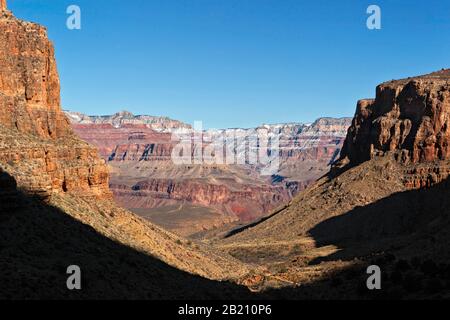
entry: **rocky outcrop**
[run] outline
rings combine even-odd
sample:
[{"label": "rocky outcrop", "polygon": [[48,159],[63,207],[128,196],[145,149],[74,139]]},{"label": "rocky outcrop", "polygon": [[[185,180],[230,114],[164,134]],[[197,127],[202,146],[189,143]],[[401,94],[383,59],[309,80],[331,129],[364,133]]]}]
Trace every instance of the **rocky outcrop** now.
[{"label": "rocky outcrop", "polygon": [[311,124],[288,124],[265,126],[268,130],[268,135],[279,135],[280,145],[279,152],[282,164],[287,161],[294,159],[298,164],[303,161],[310,160],[321,162],[323,161],[329,164],[333,162],[340,151],[348,129],[351,124],[351,118],[320,118]]},{"label": "rocky outcrop", "polygon": [[2,61],[0,72],[0,104],[1,108],[0,123],[10,128],[16,129],[20,132],[31,134],[44,138],[57,139],[71,134],[69,122],[60,108],[60,88],[56,65],[54,58],[54,49],[46,34],[46,29],[39,25],[15,19],[10,12],[6,12],[0,19],[0,54]]},{"label": "rocky outcrop", "polygon": [[6,0],[0,0],[0,12],[2,11],[6,11],[7,9],[7,7]]},{"label": "rocky outcrop", "polygon": [[94,196],[100,198],[111,198],[111,193],[108,186],[109,178],[107,168],[104,161],[98,155],[98,151],[90,145],[74,139],[54,143],[19,134],[14,130],[9,130],[0,126],[0,164],[14,175],[21,188],[25,189],[29,192],[37,194],[47,198],[55,194],[69,193],[82,197]]},{"label": "rocky outcrop", "polygon": [[[440,279],[444,279],[445,268],[438,275],[438,265],[449,266],[450,222],[450,160],[448,151],[450,91],[448,86],[449,70],[444,70],[429,75],[385,83],[378,86],[376,99],[360,101],[338,163],[334,166],[331,174],[327,174],[300,193],[283,209],[260,221],[234,230],[220,240],[220,247],[244,261],[263,261],[272,270],[282,265],[276,276],[303,286],[316,274],[321,278],[330,278],[328,293],[338,287],[338,296],[347,290],[342,290],[343,277],[336,276],[346,269],[351,275],[344,279],[354,279],[354,275],[361,274],[361,279],[351,280],[353,288],[365,287],[367,266],[376,264],[384,272],[383,289],[403,299],[448,297],[448,288],[440,283]],[[433,276],[439,283],[436,290],[430,291],[426,285],[430,280]],[[355,297],[361,298],[367,290],[356,289]],[[434,270],[429,271],[426,265],[432,265]],[[276,245],[278,250],[270,251]],[[342,262],[348,263],[343,268]]]},{"label": "rocky outcrop", "polygon": [[377,155],[382,155],[388,152],[395,153],[399,161],[404,164],[429,162],[450,159],[450,70],[443,70],[428,75],[383,83],[377,87],[375,100],[363,100],[358,102],[356,114],[347,136],[346,142],[341,155],[341,165],[348,163],[355,165],[372,158]]},{"label": "rocky outcrop", "polygon": [[9,11],[0,18],[0,130],[2,139],[0,141],[0,162],[16,173],[19,185],[34,193],[38,193],[47,197],[55,193],[71,193],[87,196],[110,198],[108,171],[104,161],[99,157],[96,149],[76,137],[73,133],[68,120],[60,107],[60,88],[53,47],[48,38],[44,27],[17,19]]}]

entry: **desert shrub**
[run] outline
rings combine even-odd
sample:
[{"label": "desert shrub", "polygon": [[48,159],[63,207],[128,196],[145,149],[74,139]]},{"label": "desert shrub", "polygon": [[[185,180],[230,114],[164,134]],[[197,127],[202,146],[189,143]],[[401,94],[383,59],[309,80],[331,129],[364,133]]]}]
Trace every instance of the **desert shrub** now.
[{"label": "desert shrub", "polygon": [[302,248],[301,245],[297,244],[295,244],[292,248],[290,254],[298,254],[302,252]]},{"label": "desert shrub", "polygon": [[278,266],[275,268],[277,273],[288,273],[289,269],[285,266]]}]

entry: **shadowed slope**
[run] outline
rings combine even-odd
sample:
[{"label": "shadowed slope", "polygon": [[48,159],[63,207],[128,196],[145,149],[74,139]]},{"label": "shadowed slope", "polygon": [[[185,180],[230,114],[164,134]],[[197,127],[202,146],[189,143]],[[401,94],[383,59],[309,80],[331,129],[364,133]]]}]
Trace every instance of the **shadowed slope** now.
[{"label": "shadowed slope", "polygon": [[[30,197],[17,189],[15,180],[3,170],[0,174],[0,237],[0,299],[76,299],[80,298],[99,299],[168,299],[248,297],[248,289],[232,284],[211,281],[178,270],[155,258],[113,241],[98,233],[95,229],[76,220],[65,212],[34,197]],[[66,270],[69,265],[79,265],[82,271],[82,291],[69,291],[66,287]]]},{"label": "shadowed slope", "polygon": [[450,181],[447,180],[430,188],[400,192],[365,206],[355,208],[344,214],[326,220],[313,227],[309,232],[314,238],[319,246],[335,245],[342,249],[338,252],[319,260],[352,259],[357,256],[365,255],[375,248],[380,250],[394,247],[406,254],[412,255],[421,254],[430,258],[450,261]]},{"label": "shadowed slope", "polygon": [[[323,298],[345,299],[352,298],[362,299],[371,298],[394,299],[450,298],[450,179],[428,188],[394,192],[366,204],[353,205],[351,209],[344,211],[346,206],[340,198],[352,203],[357,199],[355,192],[365,192],[356,188],[360,179],[370,186],[376,180],[354,174],[363,172],[377,160],[372,161],[352,169],[340,175],[338,191],[332,187],[332,182],[319,183],[311,193],[306,192],[301,203],[291,203],[291,208],[303,208],[290,212],[282,212],[254,227],[219,242],[217,246],[244,261],[257,261],[266,266],[271,273],[259,283],[260,288],[269,290],[264,295],[291,299],[302,298],[308,299]],[[366,286],[367,275],[366,267],[374,264],[380,266],[382,271],[382,292],[370,292]],[[330,203],[322,199],[325,190],[332,194],[339,192]],[[277,232],[279,224],[284,224],[286,230],[284,234]],[[299,217],[296,223],[285,223],[295,216]],[[387,190],[396,183],[385,185]],[[377,159],[379,165],[386,159]],[[270,288],[284,287],[275,291]]]}]

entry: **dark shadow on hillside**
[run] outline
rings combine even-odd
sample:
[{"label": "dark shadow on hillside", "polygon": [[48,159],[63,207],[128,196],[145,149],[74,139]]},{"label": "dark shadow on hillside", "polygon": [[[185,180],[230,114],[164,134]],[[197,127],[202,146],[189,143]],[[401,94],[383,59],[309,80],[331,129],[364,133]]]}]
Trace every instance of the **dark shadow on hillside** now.
[{"label": "dark shadow on hillside", "polygon": [[[395,275],[397,265],[405,269],[405,264],[388,255],[381,255],[377,260],[366,263],[376,263],[390,269],[388,282],[383,279],[384,290],[380,292],[369,292],[365,286],[366,277],[365,266],[355,266],[329,275],[324,279],[298,287],[273,289],[257,294],[252,294],[245,288],[229,283],[223,283],[207,280],[176,269],[152,257],[115,242],[97,233],[94,229],[79,222],[58,209],[48,205],[38,198],[25,194],[17,189],[15,180],[8,174],[0,171],[0,299],[213,299],[370,299],[374,298],[393,299],[408,297],[418,294],[422,297],[441,297],[441,291],[449,289],[435,279],[450,274],[449,265],[438,265],[422,259],[416,267],[421,278],[412,281],[408,278],[398,280]],[[374,243],[381,230],[395,232],[402,229],[405,233],[423,224],[421,220],[448,216],[448,183],[428,190],[414,191],[394,196],[367,207],[357,209],[340,218],[330,219],[310,231],[324,244],[331,243],[340,245],[350,258],[357,255],[350,244],[365,238],[352,232],[352,227],[370,231],[364,243]],[[74,264],[82,268],[82,291],[69,291],[66,287],[67,267]],[[400,221],[407,227],[392,227],[380,222],[375,229],[367,229],[368,214],[377,217],[374,221],[388,219],[388,224]],[[431,205],[430,200],[436,200],[436,191],[447,190],[439,194],[439,204]],[[415,214],[406,212],[418,205]],[[412,266],[416,262],[405,262]],[[412,217],[414,222],[406,223]],[[336,255],[327,259],[337,259]],[[336,237],[342,232],[343,237]]]},{"label": "dark shadow on hillside", "polygon": [[[417,239],[430,242],[431,247],[437,240],[440,234],[449,230],[450,220],[450,179],[447,180],[430,188],[401,192],[363,207],[358,207],[343,215],[331,218],[317,225],[309,231],[319,246],[332,245],[339,247],[340,251],[330,256],[316,260],[312,263],[339,259],[348,260],[365,255],[378,250],[393,249],[411,245],[410,241]],[[444,248],[439,248],[443,250],[450,249],[450,243]]]},{"label": "dark shadow on hillside", "polygon": [[[209,299],[250,298],[248,289],[233,284],[211,281],[173,268],[157,259],[115,242],[99,234],[92,228],[77,221],[60,210],[18,190],[14,178],[0,170],[0,299]],[[67,275],[66,270],[69,265],[79,265],[82,272],[82,291],[69,291],[66,286]]]},{"label": "dark shadow on hillside", "polygon": [[224,239],[229,238],[246,230],[254,227],[272,218],[287,208],[287,205],[278,209],[274,212],[272,213],[267,216],[260,218],[255,221],[233,229],[227,232],[223,237]]},{"label": "dark shadow on hillside", "polygon": [[[352,261],[352,266],[332,272],[322,279],[296,287],[285,288],[277,290],[272,289],[264,293],[269,296],[286,299],[379,299],[388,300],[411,299],[450,299],[450,179],[447,180],[431,188],[398,193],[369,205],[356,208],[344,215],[331,218],[315,226],[310,232],[317,242],[317,246],[334,245],[342,250],[328,256],[314,260],[309,264],[319,264],[326,261]],[[370,264],[380,266],[382,273],[382,290],[369,291],[366,285],[368,277],[367,268]]]},{"label": "dark shadow on hillside", "polygon": [[[326,277],[295,287],[287,287],[280,289],[271,289],[265,292],[260,296],[272,299],[295,300],[450,300],[450,265],[448,259],[446,263],[438,263],[432,259],[422,256],[423,252],[418,252],[416,256],[411,258],[396,257],[392,254],[381,254],[362,263],[329,273]],[[367,266],[376,264],[381,270],[381,290],[369,290],[367,286]]]}]

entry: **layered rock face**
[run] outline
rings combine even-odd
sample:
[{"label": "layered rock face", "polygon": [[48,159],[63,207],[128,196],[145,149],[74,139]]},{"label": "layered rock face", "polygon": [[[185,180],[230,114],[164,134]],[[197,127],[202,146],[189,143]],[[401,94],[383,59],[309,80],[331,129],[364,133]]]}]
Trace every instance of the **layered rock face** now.
[{"label": "layered rock face", "polygon": [[102,157],[108,161],[136,161],[144,159],[147,160],[170,160],[174,143],[171,139],[170,133],[158,132],[142,124],[133,125],[129,124],[121,126],[117,128],[110,124],[77,124],[71,124],[74,130],[82,139],[91,143],[97,146]]},{"label": "layered rock face", "polygon": [[396,152],[399,161],[406,164],[428,162],[439,160],[445,160],[450,158],[450,70],[443,70],[428,75],[383,83],[377,87],[375,100],[363,100],[358,102],[356,114],[348,134],[341,158],[348,161],[352,164],[357,164],[387,152]]},{"label": "layered rock face", "polygon": [[405,166],[404,184],[409,188],[419,188],[433,185],[443,181],[449,176],[450,172],[449,166],[438,162],[450,159],[450,84],[450,70],[442,70],[437,72],[422,76],[383,83],[377,87],[375,100],[359,100],[354,119],[348,133],[346,141],[342,151],[340,160],[335,169],[339,171],[339,168],[357,165],[378,156],[393,155],[399,163]]},{"label": "layered rock face", "polygon": [[310,125],[304,125],[292,131],[286,132],[286,128],[281,131],[280,146],[280,158],[281,160],[279,174],[295,184],[300,185],[299,191],[319,178],[327,173],[331,165],[338,157],[345,139],[347,131],[351,124],[351,118],[343,118],[339,119],[331,118],[320,118]]},{"label": "layered rock face", "polygon": [[56,139],[70,134],[71,130],[67,119],[60,109],[60,94],[59,79],[54,58],[54,49],[46,34],[46,29],[39,25],[22,21],[14,18],[10,12],[4,12],[0,24],[0,54],[2,58],[0,72],[0,103],[2,110],[0,121],[3,125],[23,133],[32,134],[44,138]]},{"label": "layered rock face", "polygon": [[131,187],[124,185],[111,185],[117,200],[120,204],[133,208],[156,208],[172,204],[183,203],[187,203],[213,209],[224,214],[224,221],[250,221],[257,218],[284,203],[286,203],[292,198],[292,193],[282,185],[277,186],[273,186],[268,183],[250,184],[244,184],[240,186],[234,182],[223,180],[223,183],[213,183],[196,178],[180,180],[174,179],[149,178],[138,182]]},{"label": "layered rock face", "polygon": [[88,196],[110,197],[108,173],[105,163],[99,156],[95,148],[79,140],[73,133],[68,120],[60,107],[60,88],[53,47],[47,37],[45,28],[36,24],[25,22],[15,18],[10,12],[6,11],[0,18],[0,121],[2,138],[0,144],[0,161],[19,174],[18,182],[31,191],[49,196],[53,193],[77,193]]},{"label": "layered rock face", "polygon": [[193,128],[191,126],[180,121],[174,120],[167,117],[162,117],[142,115],[134,115],[127,111],[122,111],[110,116],[89,116],[81,113],[66,111],[66,114],[69,118],[74,126],[81,125],[110,125],[115,128],[132,127],[134,126],[142,128],[147,128],[159,132],[164,132],[169,133],[175,130],[186,129],[188,130]]}]

